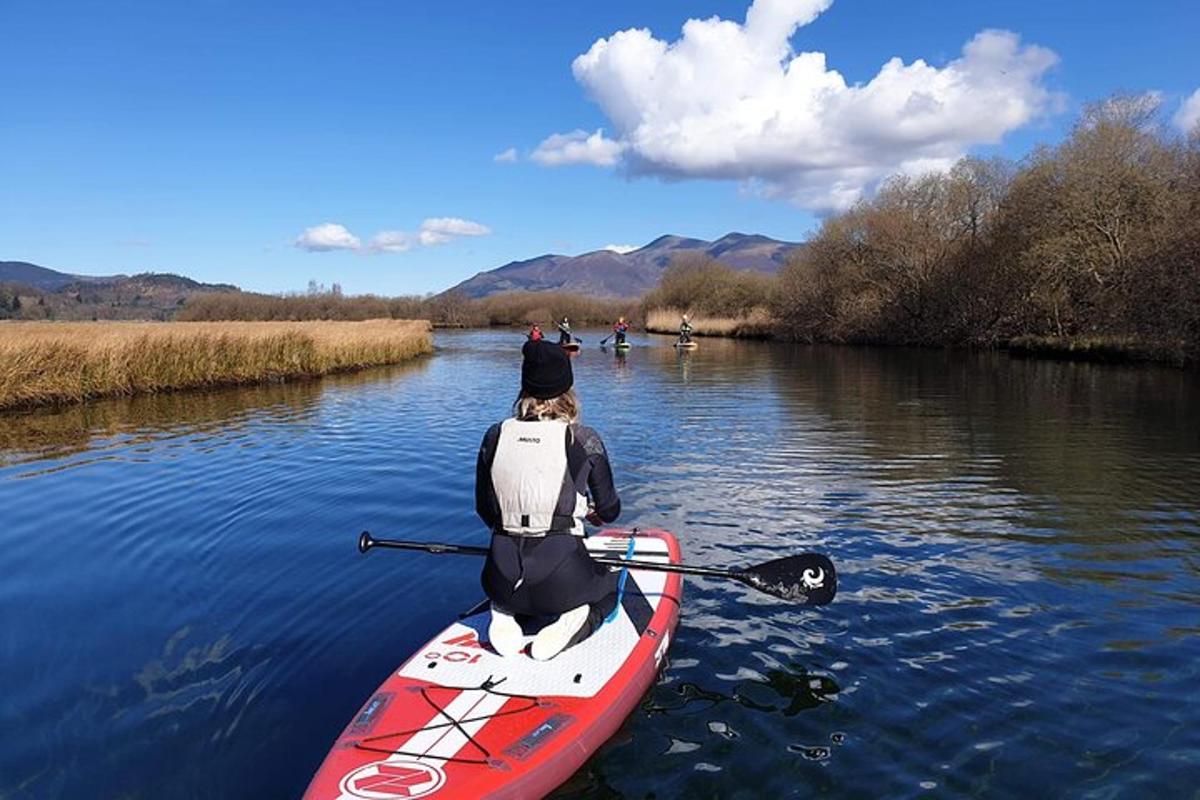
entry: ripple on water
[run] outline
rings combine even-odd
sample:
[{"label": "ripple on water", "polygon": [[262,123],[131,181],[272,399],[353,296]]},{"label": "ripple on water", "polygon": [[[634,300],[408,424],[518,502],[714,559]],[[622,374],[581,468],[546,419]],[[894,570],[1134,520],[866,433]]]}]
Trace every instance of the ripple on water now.
[{"label": "ripple on water", "polygon": [[[574,363],[586,421],[602,432],[613,458],[628,523],[677,531],[688,562],[732,567],[805,550],[828,552],[839,565],[840,596],[825,610],[798,608],[721,579],[689,579],[669,667],[621,732],[560,791],[561,797],[968,796],[1180,796],[1200,784],[1199,666],[1200,429],[1193,423],[1200,387],[1191,372],[1011,361],[1001,354],[805,347],[706,340],[702,349],[682,356],[653,338],[621,360],[590,347]],[[464,558],[354,552],[357,531],[461,542],[485,541],[472,509],[473,464],[482,430],[507,413],[515,392],[520,339],[511,332],[439,333],[436,356],[407,366],[296,384],[117,401],[0,418],[0,608],[3,612],[0,713],[12,735],[0,750],[0,796],[282,797],[299,795],[330,742],[373,687],[413,649],[479,596],[478,563]]]}]

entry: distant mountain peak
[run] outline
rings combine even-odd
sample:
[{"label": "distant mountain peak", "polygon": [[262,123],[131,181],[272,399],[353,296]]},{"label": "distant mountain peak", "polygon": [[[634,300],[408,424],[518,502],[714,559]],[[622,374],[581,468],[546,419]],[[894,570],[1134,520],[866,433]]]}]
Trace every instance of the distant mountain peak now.
[{"label": "distant mountain peak", "polygon": [[599,297],[631,298],[640,296],[654,287],[671,261],[680,256],[694,253],[716,259],[736,269],[774,273],[801,244],[778,241],[762,235],[732,232],[713,242],[671,234],[664,235],[635,250],[625,253],[607,249],[587,252],[574,257],[548,254],[521,261],[513,261],[491,270],[482,272],[450,289],[477,298],[508,291],[564,291]]}]

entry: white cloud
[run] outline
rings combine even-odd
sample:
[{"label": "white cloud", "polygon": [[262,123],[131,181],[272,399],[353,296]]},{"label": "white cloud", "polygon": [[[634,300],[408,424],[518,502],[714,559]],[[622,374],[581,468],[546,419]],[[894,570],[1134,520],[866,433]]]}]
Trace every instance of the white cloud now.
[{"label": "white cloud", "polygon": [[790,37],[829,7],[833,0],[754,0],[743,24],[718,18],[688,20],[673,43],[657,39],[646,29],[627,29],[601,39],[572,63],[574,76],[612,123],[614,138],[579,131],[547,137],[531,156],[540,164],[590,163],[606,166],[618,163],[629,172],[670,178],[736,179],[770,196],[783,197],[809,208],[844,208],[887,174],[949,164],[976,145],[994,143],[1048,109],[1053,98],[1041,80],[1058,59],[1051,50],[1022,43],[1016,33],[985,29],[965,44],[960,57],[938,68],[920,59],[908,64],[893,57],[865,84],[848,84],[840,73],[827,67],[823,52],[793,52]]},{"label": "white cloud", "polygon": [[435,232],[449,236],[481,236],[490,234],[491,230],[486,226],[473,221],[452,217],[441,217],[439,218],[428,218],[422,222],[421,231]]},{"label": "white cloud", "polygon": [[624,254],[639,249],[639,247],[634,245],[614,244],[607,244],[602,249],[614,252],[620,254]]},{"label": "white cloud", "polygon": [[411,234],[401,231],[381,231],[372,238],[369,248],[370,252],[383,253],[393,253],[404,252],[412,248],[415,242]]},{"label": "white cloud", "polygon": [[516,148],[511,147],[499,153],[498,153],[493,157],[493,161],[499,163],[515,163],[518,159],[518,154]]},{"label": "white cloud", "polygon": [[342,225],[335,223],[327,223],[307,228],[295,241],[295,246],[313,252],[322,252],[338,250],[358,250],[361,246],[361,241]]},{"label": "white cloud", "polygon": [[1174,116],[1174,122],[1179,129],[1186,134],[1195,129],[1200,123],[1200,88],[1181,103],[1180,107]]},{"label": "white cloud", "polygon": [[309,228],[295,241],[296,246],[310,251],[319,252],[337,250],[352,250],[373,253],[395,253],[404,252],[418,246],[429,247],[447,243],[459,237],[471,237],[491,234],[490,228],[477,222],[455,217],[425,218],[416,234],[398,230],[385,230],[376,234],[364,248],[359,238],[340,224],[328,223]]},{"label": "white cloud", "polygon": [[417,235],[418,240],[422,246],[434,246],[447,243],[458,237],[469,237],[486,235],[491,233],[489,228],[479,223],[459,218],[449,217],[431,218],[424,220]]},{"label": "white cloud", "polygon": [[530,156],[533,161],[544,166],[557,166],[573,164],[591,164],[599,166],[611,166],[617,163],[624,146],[620,143],[605,137],[602,130],[598,130],[591,134],[578,129],[566,134],[553,134],[542,141]]}]

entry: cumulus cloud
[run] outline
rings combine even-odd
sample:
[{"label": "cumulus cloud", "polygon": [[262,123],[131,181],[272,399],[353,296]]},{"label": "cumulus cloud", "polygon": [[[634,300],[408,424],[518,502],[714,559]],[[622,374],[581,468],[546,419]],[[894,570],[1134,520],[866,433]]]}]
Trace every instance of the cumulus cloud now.
[{"label": "cumulus cloud", "polygon": [[412,248],[415,242],[411,234],[401,231],[381,231],[372,238],[369,248],[370,252],[385,253],[391,253],[404,252]]},{"label": "cumulus cloud", "polygon": [[623,144],[605,137],[601,129],[590,134],[583,130],[578,129],[565,134],[553,134],[542,141],[530,156],[533,161],[544,166],[557,166],[573,164],[590,164],[600,166],[612,166],[616,164],[624,148]]},{"label": "cumulus cloud", "polygon": [[1184,133],[1189,133],[1200,124],[1200,88],[1183,101],[1174,118],[1175,125]]},{"label": "cumulus cloud", "polygon": [[450,236],[481,236],[490,234],[491,230],[486,226],[476,222],[454,217],[441,217],[437,218],[429,218],[423,221],[421,230],[439,233]]},{"label": "cumulus cloud", "polygon": [[426,219],[422,224],[417,236],[419,242],[424,246],[433,246],[449,242],[458,237],[470,237],[490,234],[490,229],[482,224],[459,218],[446,217]]},{"label": "cumulus cloud", "polygon": [[490,228],[477,222],[455,217],[425,218],[416,234],[398,230],[386,230],[378,232],[365,247],[357,236],[340,224],[328,223],[306,229],[295,243],[297,247],[316,252],[339,250],[351,250],[372,253],[393,253],[404,252],[419,246],[427,247],[445,244],[461,237],[483,236],[491,233]]},{"label": "cumulus cloud", "polygon": [[639,249],[639,247],[634,245],[616,244],[607,244],[602,249],[614,252],[620,254],[624,254]]},{"label": "cumulus cloud", "polygon": [[1044,75],[1058,60],[1051,50],[1023,43],[1014,32],[985,29],[965,44],[959,57],[939,67],[919,59],[909,63],[893,57],[867,83],[849,84],[839,72],[828,68],[824,52],[793,52],[789,39],[831,5],[833,0],[754,0],[743,23],[716,18],[687,20],[675,42],[658,40],[647,29],[627,29],[598,40],[572,63],[573,75],[612,123],[613,137],[578,130],[548,137],[533,152],[533,161],[550,166],[573,163],[618,164],[627,172],[673,178],[732,179],[809,208],[845,208],[888,173],[943,168],[977,145],[998,142],[1005,134],[1026,124],[1048,108],[1053,97],[1043,84]]},{"label": "cumulus cloud", "polygon": [[499,163],[515,163],[518,159],[518,154],[516,148],[511,147],[493,156],[493,161]]},{"label": "cumulus cloud", "polygon": [[295,246],[311,252],[324,252],[338,250],[357,250],[362,246],[359,238],[355,236],[343,225],[335,223],[325,223],[320,225],[307,228],[295,241]]}]

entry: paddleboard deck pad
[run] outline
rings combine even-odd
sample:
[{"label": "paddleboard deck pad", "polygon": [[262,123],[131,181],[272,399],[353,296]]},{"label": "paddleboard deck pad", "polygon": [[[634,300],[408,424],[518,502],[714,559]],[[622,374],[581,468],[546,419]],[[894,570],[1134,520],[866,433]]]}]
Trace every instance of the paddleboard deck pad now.
[{"label": "paddleboard deck pad", "polygon": [[618,343],[614,345],[614,348],[620,350],[628,349],[632,346],[627,342],[622,343]]},{"label": "paddleboard deck pad", "polygon": [[[409,798],[516,800],[542,797],[567,780],[616,731],[654,683],[678,623],[682,586],[681,575],[630,569],[617,612],[586,640],[543,663],[523,654],[508,658],[498,655],[487,642],[488,610],[472,614],[447,627],[387,678],[337,739],[303,797],[309,800],[387,800]],[[679,563],[681,551],[673,534],[658,530],[629,532],[610,530],[585,540],[589,551],[611,557]]]}]

